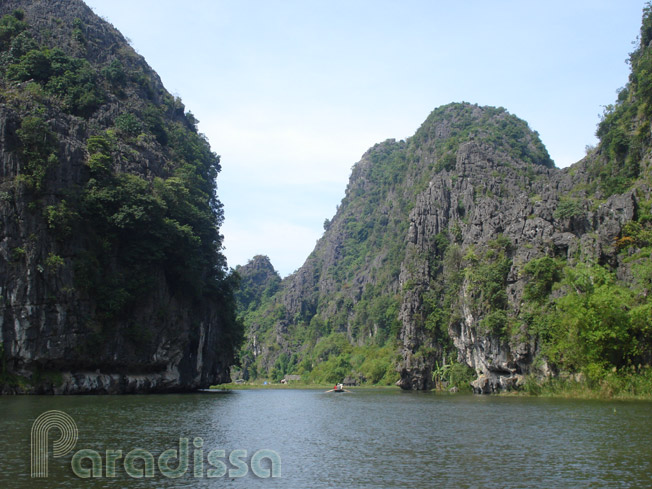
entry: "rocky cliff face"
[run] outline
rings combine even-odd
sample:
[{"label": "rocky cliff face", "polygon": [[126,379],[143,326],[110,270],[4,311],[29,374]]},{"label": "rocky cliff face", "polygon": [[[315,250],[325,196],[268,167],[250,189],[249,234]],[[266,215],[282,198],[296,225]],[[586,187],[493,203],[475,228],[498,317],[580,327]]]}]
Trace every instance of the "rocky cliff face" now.
[{"label": "rocky cliff face", "polygon": [[248,341],[243,354],[250,374],[268,378],[295,372],[313,381],[340,381],[347,374],[362,382],[395,382],[405,389],[425,389],[474,378],[471,385],[476,392],[488,393],[520,386],[529,377],[540,380],[555,376],[585,375],[596,386],[608,376],[643,374],[651,364],[652,326],[652,268],[648,262],[652,249],[652,93],[649,89],[652,61],[652,11],[644,9],[639,47],[630,55],[631,76],[614,105],[607,106],[597,132],[601,142],[584,159],[567,169],[556,169],[536,132],[504,109],[455,103],[435,109],[414,136],[405,141],[388,140],[371,148],[354,167],[341,205],[303,266],[280,284],[278,292],[245,313]]},{"label": "rocky cliff face", "polygon": [[191,114],[185,114],[183,105],[166,91],[155,73],[114,28],[94,15],[80,0],[47,2],[10,0],[0,3],[0,224],[0,330],[3,392],[66,393],[112,393],[190,390],[226,381],[240,333],[235,321],[232,291],[220,245],[221,205],[215,196],[215,179],[220,162],[197,131]]},{"label": "rocky cliff face", "polygon": [[[480,300],[471,275],[477,257],[492,251],[492,243],[499,237],[504,240],[506,265],[500,287],[505,292],[507,317],[518,318],[528,277],[522,273],[523,265],[542,256],[559,257],[572,262],[581,258],[619,265],[614,240],[619,236],[624,225],[635,217],[638,202],[634,191],[611,197],[597,206],[583,191],[572,194],[577,206],[568,217],[557,211],[583,177],[578,165],[574,170],[561,170],[528,164],[513,158],[484,143],[468,142],[459,146],[454,169],[438,174],[430,181],[427,189],[419,195],[409,217],[410,225],[407,236],[408,260],[402,265],[401,282],[414,284],[404,295],[401,310],[402,329],[401,334],[403,358],[400,385],[405,388],[420,389],[431,388],[433,366],[442,360],[441,338],[424,327],[424,296],[433,291],[438,294],[449,276],[462,269],[468,272],[457,283],[458,291],[447,331],[455,346],[458,359],[475,369],[478,375],[472,386],[478,392],[486,393],[512,388],[519,384],[526,374],[550,375],[549,366],[544,362],[535,367],[532,362],[538,352],[537,338],[526,331],[508,337],[488,331],[480,325],[491,311]],[[456,258],[434,263],[428,259],[436,245],[432,239],[441,233],[446,234],[458,246]]]},{"label": "rocky cliff face", "polygon": [[[307,347],[305,343],[297,348],[296,328],[317,329],[316,336],[343,331],[352,344],[364,344],[370,340],[382,343],[400,335],[404,342],[405,372],[419,372],[412,361],[424,366],[433,364],[435,357],[441,359],[445,347],[441,343],[420,339],[421,329],[412,318],[421,311],[420,302],[410,299],[421,295],[419,289],[411,290],[412,284],[430,278],[413,255],[421,256],[427,263],[434,237],[441,234],[463,233],[460,223],[472,215],[478,192],[502,194],[500,199],[508,199],[505,185],[507,164],[515,167],[517,186],[529,185],[529,179],[540,176],[540,186],[555,171],[537,135],[531,132],[524,123],[501,109],[484,108],[468,104],[453,104],[436,110],[415,135],[407,141],[388,140],[371,148],[354,167],[342,204],[306,262],[296,273],[284,280],[278,293],[248,320],[249,348],[261,360],[259,367],[270,369],[277,355],[284,352],[290,354]],[[474,230],[468,242],[473,242],[478,235],[491,236],[495,230],[486,225]],[[439,350],[426,357],[411,355],[434,342]],[[404,387],[426,388],[431,382],[402,380]],[[519,134],[520,138],[512,141],[499,132],[505,127]],[[483,206],[486,211],[500,214],[500,209],[490,207],[489,199]],[[279,345],[278,349],[266,349],[267,342]],[[478,159],[483,150],[488,161]],[[258,346],[255,351],[252,346],[254,340]],[[496,228],[505,223],[495,222]]]},{"label": "rocky cliff face", "polygon": [[[341,206],[302,268],[281,283],[279,292],[246,319],[249,339],[248,351],[263,374],[279,366],[278,355],[310,355],[309,351],[320,348],[320,338],[341,331],[352,345],[391,344],[396,337],[401,360],[397,362],[398,384],[405,389],[429,389],[435,386],[436,368],[457,361],[475,370],[474,390],[483,394],[518,387],[529,373],[540,378],[559,373],[541,354],[541,339],[524,318],[525,290],[532,280],[525,265],[545,257],[569,264],[584,262],[606,265],[624,277],[632,274],[614,242],[622,235],[624,226],[636,219],[640,205],[651,197],[645,180],[627,191],[606,197],[597,186],[595,171],[608,156],[597,150],[569,169],[555,169],[537,135],[525,123],[501,109],[463,104],[452,104],[435,110],[414,136],[406,141],[387,141],[369,150],[354,168]],[[294,371],[308,372],[316,366],[313,354],[310,365],[299,362]],[[344,363],[353,376],[362,377],[351,364]]]}]

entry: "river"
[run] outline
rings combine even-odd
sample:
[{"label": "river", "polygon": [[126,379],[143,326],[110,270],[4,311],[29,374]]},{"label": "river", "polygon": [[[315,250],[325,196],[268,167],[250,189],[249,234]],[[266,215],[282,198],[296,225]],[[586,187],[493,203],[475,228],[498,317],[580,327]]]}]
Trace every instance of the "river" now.
[{"label": "river", "polygon": [[[131,396],[0,397],[0,487],[7,488],[124,488],[205,488],[456,488],[652,488],[652,402],[563,400],[542,398],[457,395],[365,389],[335,395],[315,390],[279,390],[248,390],[203,394]],[[35,451],[36,457],[47,458],[47,476],[31,478],[30,445],[43,444],[43,437],[30,439],[31,432],[38,432],[36,418],[50,419],[51,411],[72,421],[78,432],[66,454],[55,458],[51,445],[62,436],[56,424],[48,430],[48,456]],[[91,469],[93,454],[101,464],[94,478]],[[153,464],[148,470],[143,460],[150,456]],[[189,446],[184,467],[184,443]]]}]

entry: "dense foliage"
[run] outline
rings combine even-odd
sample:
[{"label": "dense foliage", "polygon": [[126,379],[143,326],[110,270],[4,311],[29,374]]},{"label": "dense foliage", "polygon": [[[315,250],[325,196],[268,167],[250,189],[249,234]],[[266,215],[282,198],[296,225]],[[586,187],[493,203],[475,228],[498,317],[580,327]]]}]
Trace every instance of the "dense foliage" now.
[{"label": "dense foliage", "polygon": [[[275,296],[266,295],[257,306],[242,312],[250,340],[242,353],[243,375],[248,378],[257,377],[275,379],[283,374],[301,373],[303,380],[324,381],[344,374],[362,383],[392,383],[398,380],[398,348],[401,325],[399,315],[403,293],[414,285],[409,282],[400,287],[399,279],[406,256],[405,237],[408,230],[408,216],[417,195],[426,188],[433,173],[454,170],[455,154],[460,144],[471,139],[497,146],[506,157],[521,158],[547,167],[553,164],[535,132],[531,132],[526,123],[501,109],[464,104],[451,104],[434,111],[415,136],[406,141],[389,140],[374,146],[354,168],[351,180],[336,216],[325,223],[326,236],[335,236],[341,241],[337,249],[338,259],[331,261],[323,246],[318,245],[304,266],[315,279],[331,281],[339,286],[325,293],[315,287],[301,297],[301,308],[296,314],[289,314],[283,301],[283,286]],[[449,358],[454,358],[454,347],[448,335],[448,324],[456,314],[458,292],[466,270],[461,266],[459,225],[440,235],[433,242],[430,265],[433,276],[445,267],[445,280],[424,294],[423,323]],[[505,250],[496,251],[496,261],[485,271],[482,263],[477,264],[478,287],[491,288],[484,274],[495,270],[496,287],[504,286],[505,267],[512,262],[502,260]],[[435,153],[426,155],[422,149],[436,126],[442,124],[451,127],[451,134],[435,145]],[[502,328],[498,321],[505,316],[506,303],[493,296],[488,306],[493,314],[486,321],[488,328]],[[368,357],[379,358],[377,365],[383,364],[383,376],[372,375],[367,366],[351,360],[359,349]],[[331,343],[333,338],[339,339],[328,356],[313,354],[325,340]],[[290,344],[281,345],[277,342],[279,326]],[[259,352],[253,346],[254,336],[256,345],[264,345],[265,351]],[[247,295],[252,291],[248,286],[240,294]]]},{"label": "dense foliage", "polygon": [[[584,163],[567,173],[572,177],[579,167],[589,172],[576,178],[576,187],[555,194],[553,205],[537,205],[544,190],[537,178],[555,167],[538,135],[504,109],[455,103],[434,110],[413,138],[403,141],[388,140],[373,147],[353,169],[346,195],[334,218],[324,222],[325,234],[297,276],[281,282],[275,294],[268,294],[242,313],[250,339],[242,352],[244,377],[278,381],[288,374],[300,374],[305,382],[335,382],[349,376],[361,383],[388,384],[398,379],[399,347],[408,349],[410,363],[430,370],[435,387],[466,387],[476,374],[456,360],[461,327],[484,348],[527,346],[533,374],[522,387],[531,392],[562,392],[567,379],[584,379],[586,388],[610,394],[649,395],[652,390],[652,266],[652,222],[648,166],[652,109],[652,56],[649,46],[652,36],[652,6],[644,9],[640,45],[630,57],[632,73],[616,104],[607,108],[597,133],[602,142]],[[483,235],[480,242],[469,242],[464,233],[471,225],[481,229],[483,223],[473,222],[464,205],[485,205],[485,217],[505,211],[499,188],[509,178],[515,197],[529,196],[528,225],[542,219],[576,248],[555,244],[549,236],[530,242],[499,234]],[[434,234],[421,231],[419,247],[406,244],[410,212],[436,173],[446,181],[440,194],[474,184],[470,198],[441,204],[448,222]],[[632,189],[636,203],[633,220],[616,224],[622,229],[611,245],[598,242],[599,208],[608,196]],[[479,183],[460,173],[459,149],[471,142],[492,156],[491,178]],[[419,308],[405,312],[406,297]],[[550,380],[542,387],[540,378],[551,373]],[[411,334],[414,344],[399,343]],[[405,333],[406,326],[418,332]]]},{"label": "dense foliage", "polygon": [[605,109],[602,120],[598,127],[597,134],[601,141],[600,150],[600,158],[593,171],[599,180],[601,189],[607,196],[625,191],[641,173],[645,158],[650,146],[652,110],[652,49],[650,45],[652,26],[652,6],[648,3],[644,9],[638,48],[630,54],[629,61],[631,69],[628,83],[620,90],[615,104],[608,105]]},{"label": "dense foliage", "polygon": [[[100,63],[97,59],[84,56],[87,40],[83,23],[76,18],[69,43],[75,48],[67,52],[48,44],[25,21],[21,11],[0,18],[0,97],[21,117],[17,135],[21,164],[16,182],[31,195],[30,208],[42,214],[52,235],[61,248],[73,239],[79,246],[72,258],[76,292],[96,303],[100,336],[113,334],[115,323],[126,323],[138,330],[131,336],[134,341],[146,340],[147,325],[130,324],[133,308],[144,303],[163,281],[173,294],[197,306],[207,300],[221,308],[226,343],[239,344],[242,326],[235,320],[234,290],[237,280],[228,273],[219,230],[223,220],[222,206],[216,195],[216,177],[220,169],[219,157],[212,152],[205,138],[196,132],[196,119],[189,113],[184,115],[182,103],[162,90],[155,94],[143,63],[128,51]],[[54,172],[59,164],[60,130],[66,124],[72,125],[86,141],[85,165],[79,178],[61,188]],[[52,253],[46,264],[53,274],[64,265],[61,257]]]},{"label": "dense foliage", "polygon": [[639,370],[650,364],[652,347],[652,306],[648,298],[652,274],[649,258],[652,247],[639,248],[628,257],[635,276],[631,283],[617,279],[614,273],[607,267],[592,263],[571,264],[546,257],[531,261],[522,270],[530,276],[526,297],[528,301],[521,316],[528,326],[531,333],[537,335],[541,342],[540,355],[559,371],[584,373],[590,380],[597,381],[614,372],[628,373]]},{"label": "dense foliage", "polygon": [[438,161],[437,168],[453,169],[455,164],[455,156],[460,143],[470,140],[487,143],[518,160],[552,168],[554,164],[539,137],[537,132],[531,130],[526,122],[508,113],[504,108],[484,107],[480,109],[477,105],[465,104],[450,104],[438,108],[431,113],[413,139],[413,143],[421,144],[428,139],[438,137],[431,131],[444,121],[451,131],[445,137],[442,145],[436,147],[436,154]]}]

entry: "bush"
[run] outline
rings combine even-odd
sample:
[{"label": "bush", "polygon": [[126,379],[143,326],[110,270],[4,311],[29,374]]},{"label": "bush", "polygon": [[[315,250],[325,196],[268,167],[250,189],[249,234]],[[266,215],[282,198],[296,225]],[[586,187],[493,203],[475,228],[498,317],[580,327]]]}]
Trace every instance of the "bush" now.
[{"label": "bush", "polygon": [[584,211],[582,204],[578,201],[574,199],[568,199],[564,200],[561,200],[553,214],[554,219],[567,219],[578,216],[582,215]]},{"label": "bush", "polygon": [[462,391],[471,391],[471,382],[475,379],[476,375],[475,371],[472,368],[465,364],[455,362],[450,365],[446,379],[449,387],[454,387]]},{"label": "bush", "polygon": [[26,256],[26,250],[22,247],[16,247],[12,249],[11,257],[12,261],[17,262],[23,260]]},{"label": "bush", "polygon": [[19,81],[34,80],[42,85],[47,92],[60,98],[64,103],[65,108],[72,114],[87,117],[91,115],[104,101],[104,96],[98,85],[96,72],[85,59],[75,58],[68,56],[61,50],[57,48],[53,49],[41,48],[43,49],[33,49],[21,56],[6,68],[7,77],[12,80]]},{"label": "bush", "polygon": [[334,384],[342,381],[351,371],[351,366],[346,355],[333,355],[327,360],[317,364],[310,374],[310,380],[314,383],[318,383],[322,384],[326,383],[330,383]]},{"label": "bush", "polygon": [[530,278],[525,287],[523,298],[527,301],[533,301],[541,303],[547,299],[552,290],[552,285],[560,280],[563,265],[555,259],[548,257],[541,257],[530,261],[524,266],[523,271]]},{"label": "bush", "polygon": [[101,179],[107,177],[112,172],[112,159],[111,150],[112,144],[109,137],[105,134],[101,135],[90,136],[87,142],[87,150],[89,154],[89,158],[87,163],[92,176],[95,178]]},{"label": "bush", "polygon": [[64,265],[64,259],[61,257],[53,253],[49,253],[47,258],[46,259],[45,263],[47,268],[53,271],[55,271],[59,268]]},{"label": "bush", "polygon": [[479,323],[480,329],[486,332],[500,336],[508,334],[510,330],[509,325],[509,318],[507,312],[503,310],[496,310],[488,313]]},{"label": "bush", "polygon": [[125,85],[127,78],[124,69],[123,64],[117,59],[113,59],[110,64],[102,69],[102,74],[105,79],[115,86],[120,87]]},{"label": "bush", "polygon": [[69,206],[66,200],[63,200],[55,205],[50,205],[45,208],[45,217],[47,221],[49,230],[52,230],[57,238],[62,239],[69,237],[71,235],[73,228],[76,224],[79,217],[78,213]]},{"label": "bush", "polygon": [[139,119],[131,113],[126,113],[118,116],[115,121],[115,125],[118,130],[127,135],[131,136],[135,136],[139,134],[142,130],[142,125]]},{"label": "bush", "polygon": [[581,371],[619,368],[641,360],[640,335],[632,323],[632,307],[637,301],[631,290],[618,284],[613,275],[602,267],[579,264],[574,267],[565,269],[563,283],[567,293],[554,301],[555,307],[548,319],[548,329],[549,339],[544,343],[542,351],[553,363],[568,371]]},{"label": "bush", "polygon": [[23,161],[22,171],[19,177],[27,186],[37,191],[41,191],[45,183],[45,179],[49,169],[59,162],[56,155],[57,145],[57,140],[55,135],[50,129],[48,124],[41,118],[37,116],[27,116],[22,119],[20,128],[16,131],[20,144],[20,151]]},{"label": "bush", "polygon": [[17,10],[11,14],[3,16],[0,20],[0,50],[4,51],[8,49],[13,38],[17,37],[22,32],[26,30],[29,26],[22,20],[24,16],[23,11]]}]

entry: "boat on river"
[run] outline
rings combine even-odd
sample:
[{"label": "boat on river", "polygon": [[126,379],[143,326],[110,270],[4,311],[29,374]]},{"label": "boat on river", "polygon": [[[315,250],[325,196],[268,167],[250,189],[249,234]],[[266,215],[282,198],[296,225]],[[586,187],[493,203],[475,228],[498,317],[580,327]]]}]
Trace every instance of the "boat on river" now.
[{"label": "boat on river", "polygon": [[349,390],[345,389],[342,383],[339,383],[335,385],[333,389],[326,391],[327,392],[333,392],[337,393],[346,392],[350,392]]}]

